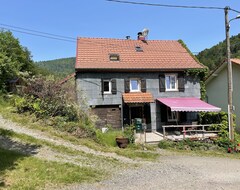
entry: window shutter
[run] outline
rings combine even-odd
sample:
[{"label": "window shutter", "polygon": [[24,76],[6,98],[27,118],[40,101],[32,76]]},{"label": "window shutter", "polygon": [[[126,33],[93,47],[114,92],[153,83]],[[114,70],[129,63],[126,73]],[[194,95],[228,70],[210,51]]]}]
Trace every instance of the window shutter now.
[{"label": "window shutter", "polygon": [[111,82],[112,90],[111,88],[112,94],[117,94],[117,90],[116,79],[112,79]]},{"label": "window shutter", "polygon": [[163,74],[160,74],[159,79],[159,88],[160,92],[165,92],[165,74],[161,73]]},{"label": "window shutter", "polygon": [[105,80],[101,79],[101,94],[104,95],[104,81]]},{"label": "window shutter", "polygon": [[129,79],[125,79],[125,93],[129,93],[130,91],[130,80]]},{"label": "window shutter", "polygon": [[179,92],[184,92],[185,90],[185,84],[184,77],[184,73],[179,73],[178,76],[178,86]]},{"label": "window shutter", "polygon": [[146,92],[147,91],[146,88],[146,81],[147,80],[143,79],[141,81],[141,90],[142,92]]}]

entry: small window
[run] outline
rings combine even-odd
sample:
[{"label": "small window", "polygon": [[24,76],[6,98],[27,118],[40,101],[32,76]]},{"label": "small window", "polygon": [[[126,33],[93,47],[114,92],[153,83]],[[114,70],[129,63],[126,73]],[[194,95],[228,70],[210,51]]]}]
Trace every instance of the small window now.
[{"label": "small window", "polygon": [[167,108],[167,120],[171,122],[172,121],[178,121],[178,112],[172,112],[170,108]]},{"label": "small window", "polygon": [[117,54],[110,54],[109,57],[110,61],[119,61],[120,59],[119,55]]},{"label": "small window", "polygon": [[143,51],[142,47],[138,46],[135,47],[136,52],[143,52]]},{"label": "small window", "polygon": [[103,93],[106,94],[111,94],[111,81],[109,80],[103,80]]},{"label": "small window", "polygon": [[141,90],[141,81],[138,79],[131,79],[130,82],[130,92],[140,92]]},{"label": "small window", "polygon": [[177,81],[177,75],[175,74],[166,74],[165,77],[165,83],[166,91],[176,91],[178,90]]}]

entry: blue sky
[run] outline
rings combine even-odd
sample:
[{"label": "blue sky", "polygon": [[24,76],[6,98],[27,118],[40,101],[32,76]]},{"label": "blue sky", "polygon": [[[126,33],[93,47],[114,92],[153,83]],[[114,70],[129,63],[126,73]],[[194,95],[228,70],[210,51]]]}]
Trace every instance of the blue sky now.
[{"label": "blue sky", "polygon": [[[71,37],[76,39],[78,37],[92,37],[115,38],[124,39],[127,35],[131,36],[131,39],[135,39],[138,32],[145,28],[150,29],[148,39],[155,40],[175,40],[182,39],[187,45],[191,51],[198,52],[210,47],[225,39],[224,10],[185,9],[157,7],[114,3],[103,0],[43,0],[39,1],[27,0],[1,0],[0,23],[53,34]],[[35,61],[48,60],[75,56],[76,50],[76,43],[72,42],[61,41],[24,34],[13,31],[14,36],[18,38],[21,44],[30,50]],[[240,0],[157,0],[135,0],[133,1],[152,3],[178,5],[203,6],[212,6],[223,7],[227,6],[240,11]],[[230,36],[240,33],[240,19],[231,22]],[[230,12],[229,18],[234,18],[238,14],[234,12]]]}]

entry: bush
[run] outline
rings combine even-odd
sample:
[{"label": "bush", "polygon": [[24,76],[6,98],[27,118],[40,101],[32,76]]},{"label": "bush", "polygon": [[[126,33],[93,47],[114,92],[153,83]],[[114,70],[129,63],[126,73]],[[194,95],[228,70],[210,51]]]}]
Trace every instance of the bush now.
[{"label": "bush", "polygon": [[135,126],[133,125],[128,125],[124,126],[124,134],[123,132],[124,137],[128,138],[130,143],[134,143],[135,139],[134,134]]}]

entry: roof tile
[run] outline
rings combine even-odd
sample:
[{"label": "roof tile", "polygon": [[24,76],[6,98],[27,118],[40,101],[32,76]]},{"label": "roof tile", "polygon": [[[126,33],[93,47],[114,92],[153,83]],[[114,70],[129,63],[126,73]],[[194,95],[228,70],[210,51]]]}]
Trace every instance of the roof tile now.
[{"label": "roof tile", "polygon": [[[77,45],[77,56],[75,68],[78,69],[179,69],[200,68],[204,68],[204,66],[197,62],[188,52],[178,41],[154,40],[148,40],[144,42],[140,40],[115,39],[99,38],[78,38]],[[115,53],[120,55],[120,61],[109,61],[109,53]],[[143,50],[143,52],[138,52],[135,50],[135,46],[140,46]]]},{"label": "roof tile", "polygon": [[144,93],[140,92],[135,92],[137,93],[123,93],[123,99],[125,103],[150,103],[154,102],[154,100],[152,94],[148,92]]}]

